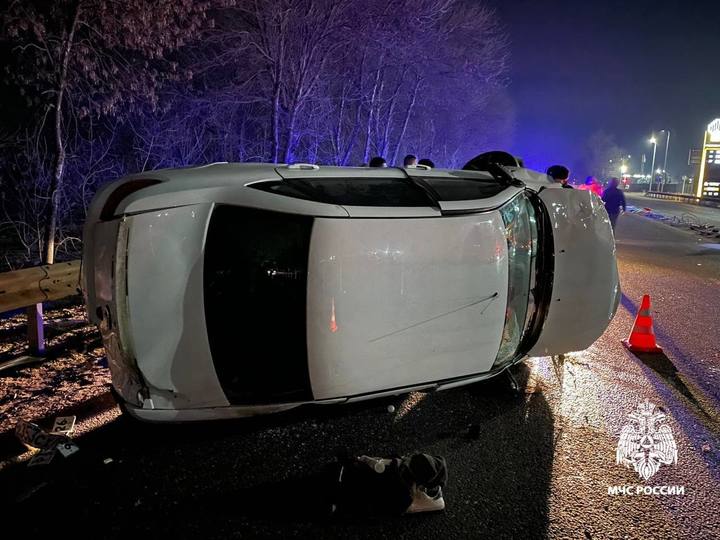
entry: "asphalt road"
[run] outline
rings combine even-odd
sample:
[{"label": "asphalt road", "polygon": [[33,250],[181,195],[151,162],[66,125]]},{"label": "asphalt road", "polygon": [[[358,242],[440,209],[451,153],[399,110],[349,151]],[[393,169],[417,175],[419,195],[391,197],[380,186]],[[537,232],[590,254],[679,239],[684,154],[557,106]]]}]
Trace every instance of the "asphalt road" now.
[{"label": "asphalt road", "polygon": [[645,196],[639,193],[625,192],[627,204],[632,205],[651,208],[655,212],[663,214],[672,217],[683,218],[698,225],[709,224],[715,226],[720,226],[720,209],[715,207],[703,206],[669,200],[657,199]]},{"label": "asphalt road", "polygon": [[[346,406],[310,407],[283,414],[240,421],[187,426],[142,425],[120,416],[78,437],[79,453],[45,467],[14,466],[0,472],[1,491],[10,505],[4,523],[14,522],[24,536],[91,533],[93,537],[236,538],[273,537],[346,538],[720,538],[720,350],[717,320],[720,309],[720,252],[695,235],[637,215],[621,215],[616,238],[624,299],[607,333],[586,351],[568,355],[564,361],[533,357],[515,369],[522,391],[514,394],[505,377],[464,388],[429,394],[413,394]],[[446,456],[450,475],[443,513],[394,517],[360,514],[329,515],[320,474],[340,449],[353,454],[388,455],[419,451]],[[677,464],[665,465],[647,482],[634,471],[614,462],[619,433],[638,404],[646,398],[665,411],[678,448]],[[665,355],[638,358],[619,343],[628,335],[642,294],[651,294],[656,333]],[[683,486],[685,495],[608,495],[608,486]]]}]

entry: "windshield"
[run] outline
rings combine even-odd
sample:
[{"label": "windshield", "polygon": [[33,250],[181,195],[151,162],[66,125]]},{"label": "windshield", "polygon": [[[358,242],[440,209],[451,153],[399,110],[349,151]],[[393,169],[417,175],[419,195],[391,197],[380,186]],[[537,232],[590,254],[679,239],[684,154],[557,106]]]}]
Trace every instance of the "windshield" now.
[{"label": "windshield", "polygon": [[504,223],[508,249],[509,272],[508,277],[508,296],[505,323],[501,344],[495,363],[495,367],[510,362],[516,357],[522,338],[529,328],[532,317],[537,308],[536,301],[532,292],[535,288],[535,270],[538,251],[538,229],[536,212],[527,195],[523,193],[512,200],[500,209]]}]

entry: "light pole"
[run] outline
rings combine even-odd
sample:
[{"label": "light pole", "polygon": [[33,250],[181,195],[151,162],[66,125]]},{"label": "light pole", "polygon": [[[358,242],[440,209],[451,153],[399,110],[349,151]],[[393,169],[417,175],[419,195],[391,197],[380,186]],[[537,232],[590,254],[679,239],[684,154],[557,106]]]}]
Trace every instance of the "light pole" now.
[{"label": "light pole", "polygon": [[663,191],[665,183],[667,182],[667,163],[669,146],[670,136],[670,129],[666,130],[661,130],[661,132],[666,132],[667,134],[666,143],[666,147],[664,159],[663,174],[663,182],[660,191]]},{"label": "light pole", "polygon": [[649,141],[653,146],[653,150],[651,170],[650,188],[649,191],[652,191],[654,181],[655,169],[655,161],[657,145],[657,141],[653,135]]},{"label": "light pole", "polygon": [[642,177],[644,177],[644,173],[646,160],[646,154],[644,153],[642,154],[641,155],[641,169],[640,173]]}]

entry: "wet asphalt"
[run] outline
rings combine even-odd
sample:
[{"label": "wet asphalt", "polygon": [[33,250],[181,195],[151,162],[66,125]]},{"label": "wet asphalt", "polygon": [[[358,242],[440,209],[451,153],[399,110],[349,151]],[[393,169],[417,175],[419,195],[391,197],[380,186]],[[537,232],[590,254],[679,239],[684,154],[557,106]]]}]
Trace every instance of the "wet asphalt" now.
[{"label": "wet asphalt", "polygon": [[[80,425],[79,453],[45,467],[10,466],[0,473],[4,509],[23,535],[90,534],[94,537],[233,538],[277,537],[330,538],[720,538],[720,334],[718,330],[720,307],[720,252],[694,234],[638,215],[623,215],[618,222],[617,243],[623,298],[616,316],[605,334],[586,351],[569,354],[564,359],[532,358],[513,368],[521,389],[514,393],[505,375],[472,386],[428,394],[417,393],[350,405],[308,407],[281,414],[236,421],[178,426],[140,424],[111,410]],[[444,455],[451,475],[445,493],[445,512],[408,516],[329,512],[324,471],[339,453],[389,456],[416,451]],[[615,461],[618,436],[630,413],[646,398],[666,413],[678,450],[677,464],[665,465],[647,482]],[[623,347],[642,295],[651,294],[655,331],[665,354],[636,356]],[[608,495],[609,485],[683,486],[685,495]]]},{"label": "wet asphalt", "polygon": [[625,196],[628,205],[634,205],[640,208],[650,208],[653,212],[660,213],[669,217],[675,217],[697,225],[701,225],[708,224],[716,227],[720,226],[720,209],[712,206],[703,206],[675,201],[648,197],[636,192],[626,192]]}]

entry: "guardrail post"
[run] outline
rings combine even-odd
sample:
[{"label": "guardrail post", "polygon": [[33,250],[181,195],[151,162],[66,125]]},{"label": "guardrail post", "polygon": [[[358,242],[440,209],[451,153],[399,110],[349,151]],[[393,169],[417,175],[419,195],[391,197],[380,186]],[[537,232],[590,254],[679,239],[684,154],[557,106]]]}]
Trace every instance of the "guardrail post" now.
[{"label": "guardrail post", "polygon": [[34,356],[44,356],[46,352],[46,346],[44,334],[43,302],[62,299],[77,294],[80,275],[81,260],[74,260],[66,262],[0,273],[0,313],[21,309],[25,309],[28,328],[29,353]]},{"label": "guardrail post", "polygon": [[28,336],[30,355],[41,356],[45,354],[44,324],[43,309],[43,304],[39,303],[26,308],[28,331]]}]

